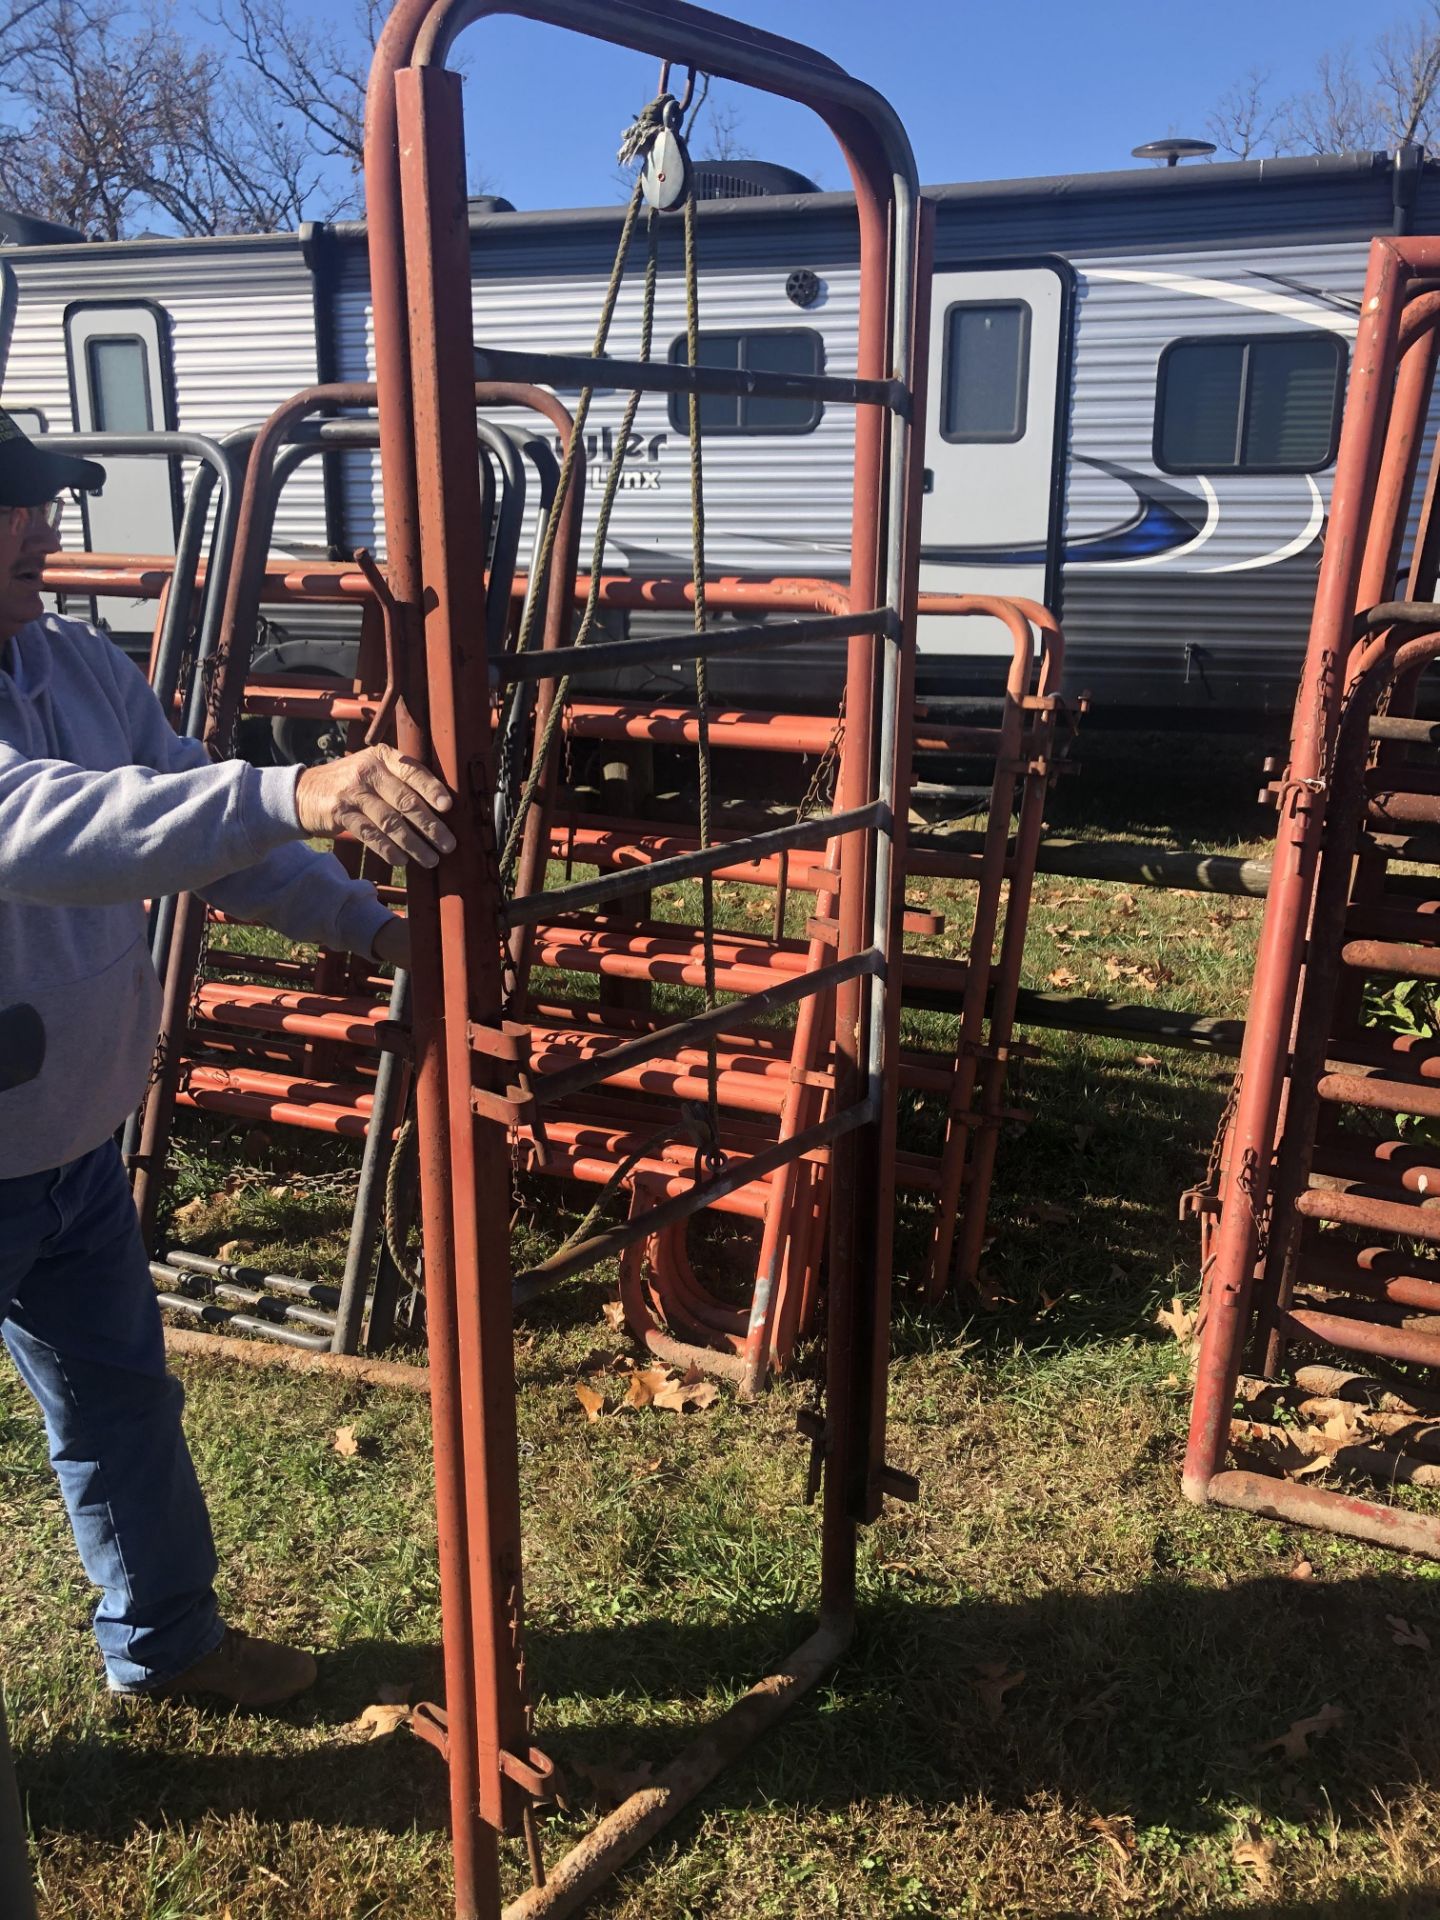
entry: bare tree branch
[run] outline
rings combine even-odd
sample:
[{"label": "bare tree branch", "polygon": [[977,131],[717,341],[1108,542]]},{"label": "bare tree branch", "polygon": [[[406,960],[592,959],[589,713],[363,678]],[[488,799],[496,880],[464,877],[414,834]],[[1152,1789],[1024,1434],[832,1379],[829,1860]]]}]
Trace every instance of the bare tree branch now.
[{"label": "bare tree branch", "polygon": [[1274,149],[1276,131],[1286,109],[1269,101],[1266,96],[1271,77],[1268,72],[1253,69],[1223,96],[1207,119],[1207,128],[1221,151],[1239,159],[1246,159]]}]

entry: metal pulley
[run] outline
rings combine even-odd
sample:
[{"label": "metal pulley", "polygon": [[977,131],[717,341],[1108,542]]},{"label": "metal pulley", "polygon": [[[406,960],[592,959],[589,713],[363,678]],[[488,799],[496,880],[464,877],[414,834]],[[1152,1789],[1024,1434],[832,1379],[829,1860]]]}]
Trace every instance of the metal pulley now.
[{"label": "metal pulley", "polygon": [[666,101],[663,111],[663,125],[648,148],[642,176],[642,192],[647,205],[659,211],[667,211],[678,205],[685,195],[690,175],[688,154],[681,131],[681,107],[674,99]]}]

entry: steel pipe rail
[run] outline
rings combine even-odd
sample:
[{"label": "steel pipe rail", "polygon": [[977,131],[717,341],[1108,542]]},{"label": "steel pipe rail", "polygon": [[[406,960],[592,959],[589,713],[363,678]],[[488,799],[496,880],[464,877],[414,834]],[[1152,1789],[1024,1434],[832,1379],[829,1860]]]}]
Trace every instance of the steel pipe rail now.
[{"label": "steel pipe rail", "polygon": [[778,646],[877,634],[894,641],[899,628],[894,617],[883,609],[804,620],[778,620],[763,624],[708,629],[705,633],[689,632],[504,655],[490,664],[491,687],[523,681],[554,681],[585,670],[597,672],[650,662],[704,658]]},{"label": "steel pipe rail", "polygon": [[[887,828],[892,821],[888,803],[876,801],[714,846],[653,861],[644,871],[647,888],[656,888],[713,873],[724,866],[736,864],[738,856],[761,859],[793,849],[824,847],[831,841],[871,828]],[[579,906],[597,907],[633,895],[636,881],[630,871],[606,874],[527,897],[512,898],[500,911],[501,924],[507,928],[537,924]]]}]

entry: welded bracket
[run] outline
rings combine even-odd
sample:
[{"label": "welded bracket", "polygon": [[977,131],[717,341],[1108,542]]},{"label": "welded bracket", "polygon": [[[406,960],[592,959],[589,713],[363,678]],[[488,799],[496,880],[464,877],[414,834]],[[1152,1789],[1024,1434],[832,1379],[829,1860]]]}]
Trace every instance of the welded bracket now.
[{"label": "welded bracket", "polygon": [[[828,1425],[822,1409],[813,1406],[800,1409],[796,1417],[796,1429],[811,1445],[805,1499],[807,1505],[813,1503],[818,1494],[828,1445]],[[885,1462],[876,1470],[875,1483],[881,1494],[911,1504],[917,1503],[920,1495],[919,1477]]]}]

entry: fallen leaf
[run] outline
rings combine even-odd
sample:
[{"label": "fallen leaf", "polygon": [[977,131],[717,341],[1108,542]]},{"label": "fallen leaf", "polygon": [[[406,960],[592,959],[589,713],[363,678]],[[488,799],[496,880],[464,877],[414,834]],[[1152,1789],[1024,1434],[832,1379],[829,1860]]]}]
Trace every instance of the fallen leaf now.
[{"label": "fallen leaf", "polygon": [[216,1258],[223,1262],[234,1262],[241,1256],[252,1251],[254,1242],[238,1238],[224,1242],[217,1248]]},{"label": "fallen leaf", "polygon": [[1123,917],[1133,916],[1138,910],[1138,901],[1136,896],[1129,892],[1123,892],[1118,895],[1113,903],[1113,911]]},{"label": "fallen leaf", "polygon": [[1427,1635],[1423,1629],[1412,1625],[1397,1615],[1386,1615],[1386,1622],[1392,1629],[1392,1641],[1398,1646],[1413,1646],[1427,1653],[1432,1649]]},{"label": "fallen leaf", "polygon": [[1026,1676],[1023,1669],[1010,1667],[1007,1661],[981,1663],[975,1670],[978,1676],[972,1683],[992,1724],[998,1724],[1005,1712],[1005,1695],[1023,1682]]},{"label": "fallen leaf", "polygon": [[604,1319],[611,1328],[616,1331],[622,1330],[625,1324],[625,1309],[622,1302],[616,1300],[605,1303],[602,1310]]},{"label": "fallen leaf", "polygon": [[1314,1574],[1313,1564],[1307,1559],[1301,1558],[1290,1568],[1287,1578],[1303,1581],[1312,1579]]},{"label": "fallen leaf", "polygon": [[1162,1067],[1163,1063],[1159,1057],[1152,1054],[1139,1054],[1134,1057],[1134,1064],[1143,1070],[1152,1071],[1158,1070]]},{"label": "fallen leaf", "polygon": [[196,1196],[176,1209],[171,1220],[171,1226],[183,1232],[187,1232],[195,1227],[203,1215],[207,1212],[210,1202],[202,1196]]},{"label": "fallen leaf", "polygon": [[1113,1849],[1118,1856],[1122,1874],[1127,1870],[1136,1845],[1133,1835],[1131,1821],[1127,1815],[1114,1819],[1103,1816],[1097,1816],[1085,1822],[1087,1829],[1093,1831]]},{"label": "fallen leaf", "polygon": [[358,1434],[353,1426],[343,1426],[336,1429],[332,1443],[333,1450],[344,1458],[371,1457],[378,1449],[373,1437]]},{"label": "fallen leaf", "polygon": [[1196,1345],[1198,1315],[1185,1307],[1181,1296],[1177,1295],[1172,1297],[1172,1305],[1169,1309],[1161,1308],[1156,1315],[1156,1324],[1170,1331],[1179,1344],[1188,1352]]},{"label": "fallen leaf", "polygon": [[663,1462],[659,1457],[642,1463],[637,1470],[637,1477],[648,1477],[657,1474],[661,1469]]},{"label": "fallen leaf", "polygon": [[664,1368],[633,1371],[630,1377],[628,1392],[622,1404],[638,1410],[651,1404],[668,1384],[669,1370]]},{"label": "fallen leaf", "polygon": [[656,1408],[682,1413],[688,1410],[703,1410],[713,1405],[719,1396],[719,1388],[712,1382],[701,1380],[693,1382],[678,1380],[670,1383],[653,1397]]},{"label": "fallen leaf", "polygon": [[282,1183],[270,1186],[269,1192],[272,1197],[279,1198],[284,1198],[289,1196],[292,1190],[290,1186]]},{"label": "fallen leaf", "polygon": [[1047,977],[1047,984],[1052,987],[1062,989],[1072,987],[1078,983],[1078,976],[1065,967],[1057,967]]},{"label": "fallen leaf", "polygon": [[1257,1754],[1279,1749],[1287,1760],[1300,1761],[1308,1757],[1310,1739],[1322,1735],[1343,1723],[1346,1716],[1343,1708],[1327,1703],[1314,1714],[1294,1721],[1285,1733],[1263,1743],[1256,1749]]},{"label": "fallen leaf", "polygon": [[576,1397],[584,1410],[588,1421],[594,1422],[600,1419],[605,1403],[604,1394],[582,1384],[577,1384],[574,1389]]},{"label": "fallen leaf", "polygon": [[1108,955],[1104,961],[1104,969],[1107,980],[1111,982],[1117,982],[1125,976],[1126,968],[1116,955]]},{"label": "fallen leaf", "polygon": [[1348,1412],[1338,1412],[1326,1419],[1321,1430],[1325,1436],[1348,1442],[1353,1441],[1361,1436],[1362,1430],[1359,1422],[1354,1415]]},{"label": "fallen leaf", "polygon": [[1237,1837],[1231,1849],[1231,1861],[1254,1874],[1260,1887],[1267,1888],[1272,1884],[1277,1850],[1275,1842],[1265,1836],[1259,1827],[1252,1824],[1244,1835]]},{"label": "fallen leaf", "polygon": [[346,1730],[372,1741],[390,1736],[411,1721],[411,1708],[396,1701],[370,1705]]}]

